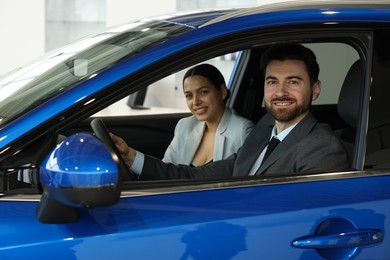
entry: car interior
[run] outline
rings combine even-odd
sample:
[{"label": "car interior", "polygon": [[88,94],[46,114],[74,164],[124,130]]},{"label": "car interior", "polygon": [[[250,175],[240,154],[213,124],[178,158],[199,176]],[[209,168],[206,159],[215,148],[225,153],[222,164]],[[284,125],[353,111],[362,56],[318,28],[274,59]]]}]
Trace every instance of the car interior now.
[{"label": "car interior", "polygon": [[[319,121],[330,125],[343,142],[351,160],[351,169],[354,168],[353,160],[356,137],[356,126],[359,119],[357,117],[361,100],[361,94],[358,90],[362,83],[362,62],[360,62],[360,55],[353,46],[343,42],[320,41],[307,43],[308,47],[313,49],[320,65],[320,79],[322,83],[321,95],[325,96],[324,100],[312,103],[312,111]],[[124,115],[120,113],[115,116],[115,110],[113,115],[102,117],[105,124],[110,131],[124,139],[129,145],[138,150],[161,159],[172,138],[176,124],[182,117],[189,116],[189,112],[155,114],[151,113],[144,114]],[[263,93],[263,74],[260,70],[259,61],[262,53],[268,46],[266,45],[240,51],[240,55],[236,57],[234,67],[228,76],[229,86],[232,94],[227,105],[235,109],[240,115],[249,119],[256,123],[266,114],[262,101]],[[144,104],[150,89],[145,87],[125,98],[126,109],[148,112],[149,106]],[[59,132],[60,139],[78,132],[92,132],[90,124],[95,117],[91,116],[63,129]],[[341,55],[344,60],[338,66],[330,66],[332,59]],[[219,57],[214,56],[207,60],[201,61],[181,69],[180,71],[185,71],[190,67],[198,63],[211,62]],[[36,180],[31,181],[36,174],[30,174],[20,182],[36,182]],[[47,150],[42,149],[41,153],[45,154],[53,145],[47,145]],[[41,156],[33,155],[34,161]],[[332,57],[328,57],[331,52],[335,52]]]},{"label": "car interior", "polygon": [[[362,62],[359,62],[358,55],[351,45],[347,47],[346,64],[342,64],[344,71],[339,72],[333,68],[329,69],[321,65],[321,51],[327,53],[338,48],[346,49],[347,43],[312,43],[307,45],[317,50],[321,69],[324,77],[330,78],[336,73],[341,74],[338,81],[328,83],[327,79],[323,80],[322,94],[330,96],[319,104],[313,104],[312,111],[320,122],[329,124],[344,144],[351,162],[352,169],[355,143],[355,134],[359,111],[358,109],[361,97],[361,93],[357,91],[362,84]],[[189,116],[189,113],[173,113],[171,114],[158,114],[141,117],[135,116],[112,116],[103,118],[110,131],[120,136],[130,145],[136,149],[161,159],[173,136],[173,131],[178,120],[184,116]],[[227,104],[236,110],[240,115],[249,119],[256,123],[266,114],[262,101],[263,93],[263,74],[260,70],[259,62],[262,52],[268,47],[259,47],[242,51],[241,57],[245,62],[237,66],[233,76],[230,75],[230,87],[232,95]],[[144,104],[148,89],[144,88],[128,97],[127,105],[134,109],[149,109]],[[90,118],[83,121],[84,130],[88,131]],[[210,60],[204,62],[214,62]]]}]

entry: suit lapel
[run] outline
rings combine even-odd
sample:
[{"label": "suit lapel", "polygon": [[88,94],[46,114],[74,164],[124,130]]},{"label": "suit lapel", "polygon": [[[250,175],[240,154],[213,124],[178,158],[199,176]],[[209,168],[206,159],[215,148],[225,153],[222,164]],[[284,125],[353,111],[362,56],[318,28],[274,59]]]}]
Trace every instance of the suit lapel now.
[{"label": "suit lapel", "polygon": [[226,139],[224,135],[220,134],[219,133],[215,140],[214,151],[213,157],[213,161],[222,160],[224,155],[223,153],[225,149],[225,141]]},{"label": "suit lapel", "polygon": [[226,138],[224,134],[225,134],[226,130],[227,130],[228,124],[232,115],[232,112],[227,108],[225,108],[225,110],[217,129],[216,134],[214,149],[213,159],[214,161],[221,160],[223,159],[225,150],[225,142]]},{"label": "suit lapel", "polygon": [[183,153],[178,156],[182,156],[182,160],[184,164],[191,164],[194,156],[201,141],[205,127],[205,123],[203,122],[198,122],[194,127],[189,136],[189,138],[186,138],[184,143],[183,146],[184,146]]},{"label": "suit lapel", "polygon": [[272,165],[277,162],[278,159],[283,156],[283,154],[287,153],[290,148],[300,141],[300,140],[308,135],[317,122],[316,118],[310,113],[306,117],[299,122],[296,126],[273,151],[265,162],[261,166],[257,172],[256,175],[262,174]]},{"label": "suit lapel", "polygon": [[273,126],[273,120],[269,120],[270,116],[268,114],[262,118],[256,125],[255,129],[253,129],[251,134],[247,137],[245,142],[241,148],[238,154],[238,163],[236,163],[233,176],[245,176],[249,175],[251,169],[261,152],[267,144],[270,137]]}]

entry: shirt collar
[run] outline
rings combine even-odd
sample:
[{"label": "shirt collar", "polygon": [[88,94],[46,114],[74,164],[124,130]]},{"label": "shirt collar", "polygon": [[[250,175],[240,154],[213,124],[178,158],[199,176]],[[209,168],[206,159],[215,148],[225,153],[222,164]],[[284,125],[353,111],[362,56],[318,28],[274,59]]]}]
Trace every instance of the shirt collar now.
[{"label": "shirt collar", "polygon": [[276,137],[281,143],[285,137],[289,134],[298,123],[295,123],[278,134],[276,132],[276,126],[274,125],[270,139],[273,139],[271,138]]}]

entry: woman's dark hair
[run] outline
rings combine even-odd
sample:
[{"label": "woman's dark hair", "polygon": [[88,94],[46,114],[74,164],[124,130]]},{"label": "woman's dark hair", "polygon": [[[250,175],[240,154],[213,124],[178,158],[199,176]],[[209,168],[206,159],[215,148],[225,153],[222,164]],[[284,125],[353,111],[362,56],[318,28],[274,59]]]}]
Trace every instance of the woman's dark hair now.
[{"label": "woman's dark hair", "polygon": [[[184,82],[186,78],[193,76],[202,76],[206,78],[219,90],[220,90],[222,85],[226,85],[224,78],[222,74],[217,68],[212,65],[208,64],[201,64],[196,66],[189,69],[185,74],[183,78],[183,85],[184,87]],[[224,100],[225,104],[228,99],[230,96],[230,92],[228,88],[227,90],[227,94]]]},{"label": "woman's dark hair", "polygon": [[273,60],[277,60],[281,61],[288,60],[299,60],[304,62],[310,79],[311,87],[318,81],[319,70],[320,72],[319,66],[317,62],[315,54],[309,49],[299,44],[293,44],[291,45],[280,45],[272,47],[266,50],[262,56],[260,63],[261,68],[265,73],[266,66]]}]

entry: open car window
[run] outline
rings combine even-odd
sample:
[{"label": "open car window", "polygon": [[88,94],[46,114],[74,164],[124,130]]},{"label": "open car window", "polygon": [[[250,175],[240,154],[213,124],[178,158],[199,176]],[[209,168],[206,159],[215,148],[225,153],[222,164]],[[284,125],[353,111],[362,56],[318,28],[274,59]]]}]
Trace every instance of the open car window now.
[{"label": "open car window", "polygon": [[[320,122],[328,124],[342,140],[344,137],[344,130],[350,128],[349,123],[345,121],[339,110],[339,100],[346,77],[352,66],[359,60],[362,54],[354,44],[347,43],[344,39],[337,37],[333,41],[317,39],[302,44],[313,50],[317,57],[320,67],[320,73],[319,78],[322,83],[322,90],[319,99],[312,103],[312,108],[313,112]],[[245,113],[248,109],[252,112],[258,109],[257,106],[242,108],[243,105],[247,105],[253,103],[262,104],[262,96],[263,81],[258,77],[261,73],[258,65],[258,61],[264,49],[270,45],[263,44],[259,47],[239,51],[243,56],[239,59],[229,60],[226,64],[226,56],[230,56],[230,53],[218,56],[214,59],[196,63],[211,63],[232,72],[229,76],[230,87],[234,94],[229,105],[233,108],[241,115],[251,120],[255,123],[257,122],[256,118],[252,117],[251,113],[247,114]],[[157,93],[156,97],[164,96],[163,101],[172,104],[171,100],[177,100],[184,103],[184,96],[179,97],[175,96],[165,96],[166,89],[160,84],[168,79],[166,78],[149,86],[147,92],[152,88]],[[175,89],[181,82],[183,73],[191,66],[167,77],[173,77],[172,82],[176,79],[176,84],[169,84],[171,89]],[[355,134],[344,143],[352,160],[355,147]],[[256,93],[247,92],[249,88],[247,83],[250,81],[257,76],[257,81],[253,88]],[[147,102],[151,102],[152,97],[146,97],[141,109],[148,109]],[[122,120],[132,120],[130,112],[127,118],[122,118]],[[138,150],[146,153],[141,144]],[[341,102],[349,102],[345,97]],[[260,97],[253,102],[254,96]],[[127,141],[131,147],[133,141]],[[160,147],[164,152],[167,147]],[[357,99],[363,98],[358,94]],[[264,116],[264,107],[262,107],[262,112]]]},{"label": "open car window", "polygon": [[[122,99],[94,115],[94,117],[105,117],[126,116],[148,114],[179,113],[189,112],[187,107],[182,89],[182,81],[184,74],[188,68],[186,68],[170,75],[129,96]],[[328,43],[322,43],[304,44],[315,52],[319,63],[321,67],[319,76],[323,86],[320,97],[312,105],[333,105],[337,104],[339,95],[345,76],[353,62],[359,59],[359,55],[353,47],[345,43],[332,42]],[[239,55],[244,51],[240,51],[222,55],[205,61],[200,63],[208,63],[213,65],[220,69],[230,89],[235,87],[230,79],[238,74],[243,72],[238,71],[234,71],[234,66],[243,61],[238,59]]]},{"label": "open car window", "polygon": [[[150,115],[182,113],[189,113],[185,100],[182,83],[183,77],[186,71],[192,67],[192,66],[178,71],[153,83],[146,88],[140,90],[126,97],[93,115],[93,117],[109,117],[130,116]],[[230,80],[234,72],[234,67],[241,52],[233,52],[210,59],[200,63],[207,63],[215,66],[221,71],[229,88],[231,87]]]},{"label": "open car window", "polygon": [[170,39],[190,30],[190,28],[177,25],[151,21],[141,21],[124,26],[115,27],[104,33],[82,39],[61,49],[48,53],[45,58],[20,68],[13,72],[0,77],[0,125],[4,126],[5,124],[34,109],[51,99],[64,92],[95,76],[101,71],[106,69],[120,62],[124,59],[134,55],[140,52],[144,49],[160,44]]},{"label": "open car window", "polygon": [[[190,115],[185,103],[181,85],[182,76],[186,70],[197,64],[204,63],[210,63],[217,66],[223,72],[232,94],[228,104],[242,116],[252,120],[255,124],[265,113],[262,103],[263,97],[263,82],[259,65],[259,60],[264,50],[271,44],[262,38],[258,43],[250,47],[236,48],[228,45],[225,53],[222,47],[210,60],[210,55],[202,52],[205,58],[200,57],[185,66],[175,65],[168,77],[163,77],[148,86],[142,104],[131,103],[129,97],[125,97],[102,109],[91,117],[60,131],[60,136],[66,137],[78,132],[87,131],[92,132],[89,123],[92,117],[102,117],[111,131],[124,138],[129,145],[140,151],[154,156],[161,159],[172,138],[176,124],[182,117]],[[332,38],[330,33],[328,38],[316,37],[301,43],[313,50],[317,56],[321,71],[319,77],[322,82],[322,90],[319,100],[313,103],[313,112],[320,122],[328,123],[334,131],[350,127],[340,115],[338,109],[338,101],[345,78],[351,66],[365,54],[359,46],[361,42],[337,35]],[[36,175],[34,170],[27,169],[22,171],[15,172],[15,180],[23,186],[36,185]],[[29,168],[36,159],[36,153],[31,151],[20,166]],[[184,184],[188,185],[192,181],[180,180],[172,180],[171,184],[165,181],[163,186],[176,187]],[[355,152],[355,137],[352,137],[346,145],[352,159]],[[140,189],[149,184],[144,184],[131,183],[132,189],[136,186]],[[153,111],[153,105],[160,101],[157,112]],[[155,94],[148,97],[149,88]],[[171,93],[167,95],[165,87],[170,89]],[[34,144],[30,147],[33,151]],[[154,180],[150,185],[154,185]]]}]

